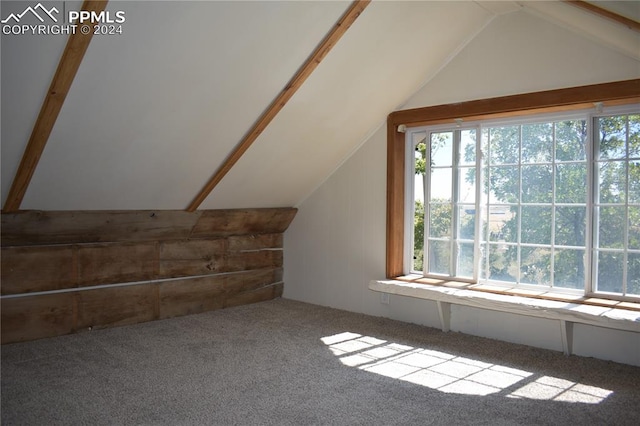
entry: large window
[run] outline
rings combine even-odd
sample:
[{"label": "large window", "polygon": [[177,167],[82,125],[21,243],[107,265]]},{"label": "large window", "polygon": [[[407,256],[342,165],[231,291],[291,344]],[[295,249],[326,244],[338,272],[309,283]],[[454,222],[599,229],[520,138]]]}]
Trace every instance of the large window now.
[{"label": "large window", "polygon": [[601,111],[596,109],[496,120],[408,128],[406,132],[405,249],[404,269],[421,275],[493,283],[501,285],[626,296],[640,296],[640,105]]}]

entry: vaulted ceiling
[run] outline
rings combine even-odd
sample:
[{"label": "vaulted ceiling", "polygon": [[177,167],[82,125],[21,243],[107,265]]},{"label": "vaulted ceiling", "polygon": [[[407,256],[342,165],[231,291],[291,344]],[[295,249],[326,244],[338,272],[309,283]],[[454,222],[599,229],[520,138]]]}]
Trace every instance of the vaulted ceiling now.
[{"label": "vaulted ceiling", "polygon": [[[168,2],[162,1],[110,1],[106,10],[126,12],[122,34],[94,36],[81,64],[20,207],[24,209],[67,210],[118,209],[185,209],[351,4],[343,1]],[[640,62],[640,34],[635,30],[562,2],[455,1],[375,1],[370,4],[261,135],[199,207],[226,208],[292,206],[299,204],[384,122],[387,114],[398,108],[445,67],[471,41],[493,24],[494,20],[525,13],[566,28],[631,59]],[[2,35],[2,199],[3,205],[67,39],[64,35]],[[617,13],[640,21],[640,2],[598,2]],[[2,2],[0,12],[2,19],[34,2]],[[80,9],[81,2],[55,2],[67,10]]]}]

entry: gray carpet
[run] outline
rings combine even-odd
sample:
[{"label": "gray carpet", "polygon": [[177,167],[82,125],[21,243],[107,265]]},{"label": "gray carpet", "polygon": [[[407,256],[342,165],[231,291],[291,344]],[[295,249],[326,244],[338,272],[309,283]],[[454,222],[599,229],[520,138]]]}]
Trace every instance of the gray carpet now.
[{"label": "gray carpet", "polygon": [[2,346],[2,424],[43,425],[110,425],[117,424],[178,425],[508,425],[640,425],[640,368],[521,346],[382,319],[281,299],[186,317]]}]

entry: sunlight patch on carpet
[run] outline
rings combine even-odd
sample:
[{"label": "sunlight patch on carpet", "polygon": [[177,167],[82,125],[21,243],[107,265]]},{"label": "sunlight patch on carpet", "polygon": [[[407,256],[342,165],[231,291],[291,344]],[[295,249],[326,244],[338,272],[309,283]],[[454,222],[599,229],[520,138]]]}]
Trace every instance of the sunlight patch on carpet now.
[{"label": "sunlight patch on carpet", "polygon": [[510,398],[525,398],[539,400],[549,400],[572,403],[598,404],[613,393],[609,390],[548,376],[543,376],[531,372],[463,357],[439,351],[413,347],[351,332],[345,332],[321,338],[321,340],[343,365],[452,394],[479,395],[501,394]]}]

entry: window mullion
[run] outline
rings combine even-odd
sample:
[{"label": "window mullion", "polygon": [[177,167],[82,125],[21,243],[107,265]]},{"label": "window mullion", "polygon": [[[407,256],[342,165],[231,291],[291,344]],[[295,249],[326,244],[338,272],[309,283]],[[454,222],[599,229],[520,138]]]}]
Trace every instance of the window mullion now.
[{"label": "window mullion", "polygon": [[450,259],[450,276],[457,276],[458,262],[458,241],[459,213],[458,215],[459,205],[459,147],[461,139],[461,134],[460,130],[453,131],[452,168],[452,177],[451,200],[452,213],[451,222],[451,236]]},{"label": "window mullion", "polygon": [[428,249],[430,232],[430,216],[431,180],[432,170],[431,166],[432,162],[431,155],[431,141],[432,133],[427,132],[425,136],[425,172],[423,178],[424,208],[423,211],[424,235],[423,240],[423,276],[427,275],[430,268],[430,258]]},{"label": "window mullion", "polygon": [[551,212],[551,236],[550,277],[550,286],[551,288],[555,287],[555,242],[556,220],[556,181],[557,166],[556,162],[557,134],[556,136],[557,126],[555,122],[552,125],[552,156],[551,160],[552,180]]},{"label": "window mullion", "polygon": [[473,280],[478,283],[480,276],[480,265],[482,260],[481,253],[482,216],[480,207],[483,187],[482,180],[482,168],[484,154],[482,150],[482,130],[479,125],[476,129],[476,148],[475,171],[475,180],[476,184],[475,193],[475,221],[474,244],[473,267]]},{"label": "window mullion", "polygon": [[586,258],[585,273],[585,292],[588,293],[595,291],[595,283],[597,279],[597,255],[596,248],[598,244],[598,236],[596,227],[598,222],[598,209],[597,204],[599,196],[599,189],[596,183],[598,172],[597,153],[599,149],[598,126],[598,120],[590,115],[587,120],[588,125],[587,130],[587,139],[588,149],[586,149],[587,157],[587,217],[585,241]]},{"label": "window mullion", "polygon": [[622,291],[622,295],[625,296],[627,292],[628,270],[629,220],[629,160],[630,156],[629,147],[630,143],[629,142],[629,116],[626,117],[625,132],[625,208],[623,233],[624,237],[623,247],[624,251],[623,258]]},{"label": "window mullion", "polygon": [[423,276],[425,276],[429,270],[429,260],[428,243],[430,232],[430,206],[429,202],[430,198],[431,169],[429,165],[431,160],[430,147],[427,145],[425,156],[425,172],[423,176],[423,195],[424,199],[423,206],[423,272]]},{"label": "window mullion", "polygon": [[522,126],[520,124],[518,134],[518,161],[517,165],[518,169],[518,183],[517,212],[518,221],[517,219],[516,246],[516,283],[521,284],[522,247],[521,245],[522,237],[521,239],[522,229],[522,203],[523,187],[522,183],[523,179],[522,168]]},{"label": "window mullion", "polygon": [[485,255],[485,276],[487,281],[489,280],[490,272],[490,254],[491,250],[490,239],[490,218],[491,196],[490,177],[491,179],[491,133],[489,129],[487,129],[487,148],[485,165],[486,169],[486,180],[487,184],[485,189],[481,182],[482,189],[484,192],[486,188],[486,204],[485,202],[486,211],[486,220],[485,247],[486,252]]}]

